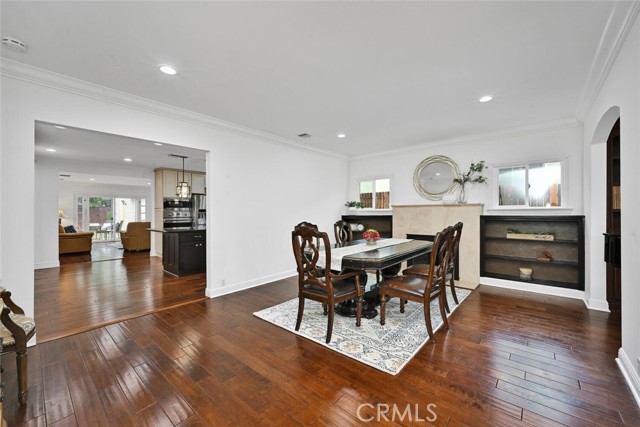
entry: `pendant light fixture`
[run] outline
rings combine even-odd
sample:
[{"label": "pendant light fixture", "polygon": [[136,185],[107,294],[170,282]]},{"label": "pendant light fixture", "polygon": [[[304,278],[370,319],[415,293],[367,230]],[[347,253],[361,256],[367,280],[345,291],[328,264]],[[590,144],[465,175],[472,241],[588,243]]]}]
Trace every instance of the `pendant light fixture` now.
[{"label": "pendant light fixture", "polygon": [[170,154],[170,156],[182,158],[182,181],[178,182],[176,189],[176,196],[180,198],[188,198],[190,195],[190,185],[186,182],[185,177],[184,164],[184,160],[187,156],[178,155],[174,154]]}]

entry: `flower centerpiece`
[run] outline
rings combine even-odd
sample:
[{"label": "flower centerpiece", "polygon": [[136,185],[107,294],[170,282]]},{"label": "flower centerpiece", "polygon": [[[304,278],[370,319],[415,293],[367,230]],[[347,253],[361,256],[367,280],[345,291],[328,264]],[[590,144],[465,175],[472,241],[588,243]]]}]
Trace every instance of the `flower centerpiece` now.
[{"label": "flower centerpiece", "polygon": [[485,166],[485,162],[484,160],[477,163],[471,163],[469,170],[466,172],[453,179],[454,182],[460,184],[460,191],[457,198],[458,203],[466,203],[465,183],[487,183],[487,178],[482,175],[475,175],[480,173],[484,170]]},{"label": "flower centerpiece", "polygon": [[380,234],[377,230],[373,229],[367,229],[367,230],[363,232],[363,237],[366,241],[368,245],[369,244],[372,245],[376,243],[376,241],[380,239]]}]

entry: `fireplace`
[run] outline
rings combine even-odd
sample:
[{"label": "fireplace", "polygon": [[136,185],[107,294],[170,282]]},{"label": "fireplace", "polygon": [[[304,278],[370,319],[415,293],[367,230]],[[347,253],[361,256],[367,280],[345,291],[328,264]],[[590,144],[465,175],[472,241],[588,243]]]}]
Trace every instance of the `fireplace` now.
[{"label": "fireplace", "polygon": [[[407,239],[422,240],[433,242],[435,238],[435,235],[417,234],[407,234],[406,237]],[[430,255],[424,255],[408,261],[407,264],[409,266],[416,264],[430,264]],[[459,248],[456,248],[454,267],[454,280],[460,280],[459,271],[459,255],[458,257]]]}]

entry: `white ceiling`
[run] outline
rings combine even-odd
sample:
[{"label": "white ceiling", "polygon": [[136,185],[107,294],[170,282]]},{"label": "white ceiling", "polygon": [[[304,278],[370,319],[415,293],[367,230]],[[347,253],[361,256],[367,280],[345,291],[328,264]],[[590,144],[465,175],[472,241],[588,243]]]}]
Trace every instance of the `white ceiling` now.
[{"label": "white ceiling", "polygon": [[[116,175],[78,173],[71,165],[60,171],[61,175],[71,175],[62,177],[63,180],[73,182],[91,182],[105,184],[128,185],[147,185],[150,179],[135,178],[140,170],[146,171],[146,176],[152,176],[153,169],[162,167],[182,169],[182,159],[168,156],[172,154],[186,156],[184,166],[186,170],[206,171],[206,151],[166,144],[156,145],[155,142],[75,128],[67,126],[63,129],[55,128],[58,124],[35,122],[35,154],[36,158],[58,159],[66,165],[87,162],[99,164],[102,170],[107,170],[112,167]],[[128,169],[136,172],[124,177]],[[129,157],[130,163],[123,160]],[[46,151],[53,148],[55,152]]]},{"label": "white ceiling", "polygon": [[[607,32],[615,34],[620,30],[609,16],[630,4],[610,1],[414,2],[292,2],[143,2],[59,2],[1,1],[2,35],[16,37],[29,45],[25,54],[2,49],[3,57],[276,135],[306,145],[350,156],[574,117],[592,89],[594,67]],[[172,77],[160,74],[156,67],[164,62],[176,66],[178,74]],[[496,99],[481,105],[477,99],[488,93]],[[297,138],[299,133],[310,133],[312,138]],[[346,139],[335,138],[340,131],[348,134]]]}]

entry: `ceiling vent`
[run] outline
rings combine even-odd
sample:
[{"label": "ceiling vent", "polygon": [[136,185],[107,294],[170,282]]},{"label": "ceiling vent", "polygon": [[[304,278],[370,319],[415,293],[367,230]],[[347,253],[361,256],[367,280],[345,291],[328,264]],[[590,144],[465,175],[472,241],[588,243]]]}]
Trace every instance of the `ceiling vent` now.
[{"label": "ceiling vent", "polygon": [[71,175],[69,174],[59,174],[60,177],[71,177]]},{"label": "ceiling vent", "polygon": [[310,134],[306,133],[302,133],[298,135],[298,137],[305,138],[310,138],[311,136]]},{"label": "ceiling vent", "polygon": [[26,51],[26,44],[21,41],[12,37],[4,37],[3,35],[2,40],[2,45],[6,47],[10,50],[15,52],[22,53]]}]

